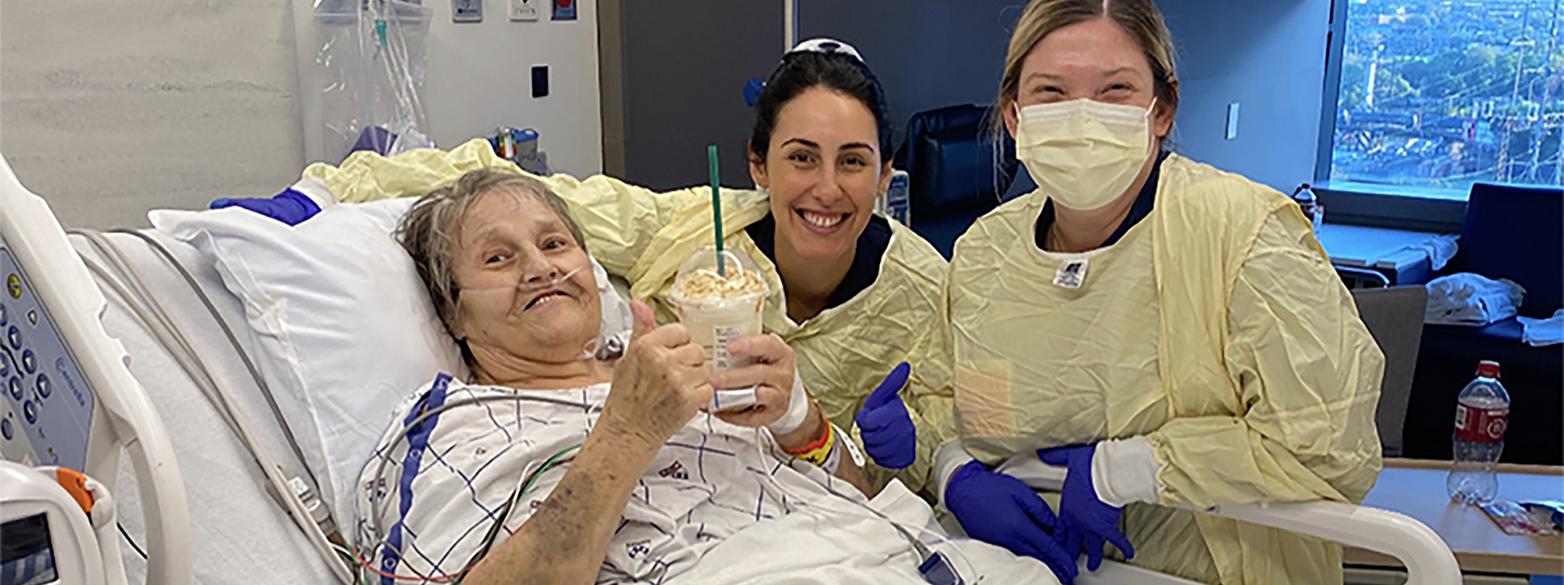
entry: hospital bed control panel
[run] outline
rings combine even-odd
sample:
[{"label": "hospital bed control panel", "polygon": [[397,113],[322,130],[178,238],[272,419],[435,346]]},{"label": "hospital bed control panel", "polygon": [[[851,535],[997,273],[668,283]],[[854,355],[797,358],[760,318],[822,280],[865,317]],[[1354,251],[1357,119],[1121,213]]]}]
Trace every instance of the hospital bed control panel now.
[{"label": "hospital bed control panel", "polygon": [[0,459],[81,469],[86,465],[88,433],[94,406],[94,396],[46,311],[29,289],[29,282],[16,263],[9,248],[0,241],[0,277],[5,280],[0,292],[0,381],[5,399],[0,401]]}]

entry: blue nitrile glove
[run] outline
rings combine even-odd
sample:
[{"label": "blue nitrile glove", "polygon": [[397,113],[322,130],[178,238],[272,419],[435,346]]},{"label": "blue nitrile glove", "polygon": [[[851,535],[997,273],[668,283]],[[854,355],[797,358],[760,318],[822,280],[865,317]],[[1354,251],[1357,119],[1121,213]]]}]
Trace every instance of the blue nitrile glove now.
[{"label": "blue nitrile glove", "polygon": [[228,207],[239,207],[277,220],[291,226],[297,225],[321,211],[319,205],[309,197],[293,189],[289,189],[269,199],[258,198],[216,199],[210,205],[210,209],[220,209]]},{"label": "blue nitrile glove", "polygon": [[866,452],[878,465],[887,469],[904,469],[915,461],[917,449],[917,432],[899,392],[906,386],[911,367],[907,362],[901,362],[869,396],[855,418]]},{"label": "blue nitrile glove", "polygon": [[1098,497],[1092,478],[1092,459],[1097,447],[1090,445],[1078,445],[1039,450],[1037,454],[1044,464],[1067,467],[1067,474],[1061,491],[1060,514],[1064,547],[1073,557],[1079,554],[1081,545],[1085,547],[1088,559],[1088,569],[1094,571],[1100,566],[1103,556],[1104,541],[1111,542],[1128,558],[1133,558],[1135,549],[1116,525],[1122,514],[1122,509],[1102,502]]},{"label": "blue nitrile glove", "polygon": [[981,462],[971,461],[952,474],[945,491],[945,504],[970,537],[1005,548],[1016,554],[1035,558],[1045,563],[1064,585],[1071,584],[1078,571],[1073,555],[1068,554],[1048,531],[1056,528],[1058,520],[1040,496],[1019,479],[988,470]]}]

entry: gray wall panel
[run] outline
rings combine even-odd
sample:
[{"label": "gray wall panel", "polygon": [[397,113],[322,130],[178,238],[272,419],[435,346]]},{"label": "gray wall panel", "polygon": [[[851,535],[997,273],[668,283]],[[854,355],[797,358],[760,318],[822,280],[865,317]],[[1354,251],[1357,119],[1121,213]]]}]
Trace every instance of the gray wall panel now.
[{"label": "gray wall panel", "polygon": [[831,0],[798,0],[799,39],[827,36],[854,44],[885,87],[898,145],[904,137],[907,120],[915,113],[948,105],[992,102],[996,96],[1010,33],[1026,2],[1017,0],[861,0],[846,2]]},{"label": "gray wall panel", "polygon": [[[1183,154],[1286,191],[1310,177],[1315,164],[1330,0],[1158,0],[1177,42],[1183,96],[1175,137]],[[704,145],[715,142],[722,147],[724,184],[749,185],[742,151],[754,118],[740,97],[744,80],[767,75],[776,64],[782,44],[780,3],[707,0],[638,0],[623,3],[623,59],[626,179],[663,190],[705,182]],[[856,45],[886,87],[897,142],[904,137],[906,120],[916,112],[953,104],[992,102],[996,91],[1009,35],[1025,2],[1018,0],[797,0],[798,35],[802,39],[828,35]],[[1225,139],[1226,106],[1233,101],[1241,104],[1238,138]]]},{"label": "gray wall panel", "polygon": [[719,144],[723,184],[731,186],[751,186],[744,150],[753,122],[752,111],[744,104],[742,90],[747,79],[767,76],[779,60],[782,43],[782,4],[777,2],[706,0],[634,0],[622,2],[623,87],[625,180],[662,191],[707,182],[706,145]]},{"label": "gray wall panel", "polygon": [[[1195,159],[1244,176],[1288,193],[1300,183],[1312,180],[1317,155],[1330,0],[1158,0],[1178,45],[1182,100],[1174,136],[1181,152]],[[1239,103],[1238,138],[1229,141],[1225,136],[1228,103]]]}]

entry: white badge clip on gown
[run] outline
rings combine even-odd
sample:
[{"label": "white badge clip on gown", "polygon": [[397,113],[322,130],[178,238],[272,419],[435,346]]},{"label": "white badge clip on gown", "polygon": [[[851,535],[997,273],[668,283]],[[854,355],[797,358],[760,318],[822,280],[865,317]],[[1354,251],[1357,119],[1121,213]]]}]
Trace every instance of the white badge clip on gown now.
[{"label": "white badge clip on gown", "polygon": [[1077,290],[1082,284],[1086,275],[1089,262],[1086,258],[1067,260],[1060,266],[1053,281],[1054,285]]}]

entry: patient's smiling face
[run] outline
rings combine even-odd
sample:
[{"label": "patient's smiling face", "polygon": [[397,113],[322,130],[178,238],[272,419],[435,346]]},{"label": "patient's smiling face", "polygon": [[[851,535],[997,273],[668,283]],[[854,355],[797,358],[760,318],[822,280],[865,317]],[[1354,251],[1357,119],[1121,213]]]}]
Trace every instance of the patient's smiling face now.
[{"label": "patient's smiling face", "polygon": [[516,360],[549,363],[564,363],[581,359],[583,348],[598,337],[601,320],[600,300],[589,257],[563,222],[548,206],[527,193],[491,192],[479,196],[462,219],[453,269],[460,289],[458,322],[452,333],[459,339],[465,340],[476,361],[485,369]]}]

